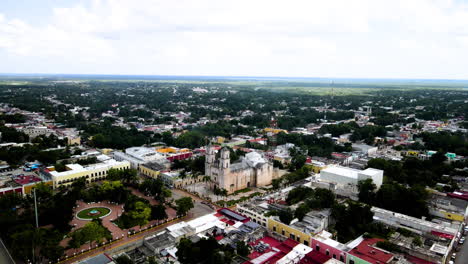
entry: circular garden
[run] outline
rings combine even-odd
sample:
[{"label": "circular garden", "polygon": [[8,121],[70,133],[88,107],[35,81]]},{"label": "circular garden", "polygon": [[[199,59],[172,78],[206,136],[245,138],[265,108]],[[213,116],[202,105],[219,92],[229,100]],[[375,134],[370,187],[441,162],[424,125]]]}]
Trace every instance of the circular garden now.
[{"label": "circular garden", "polygon": [[102,218],[110,214],[112,210],[106,207],[92,207],[79,211],[77,214],[77,218],[81,220],[90,220],[100,218]]}]

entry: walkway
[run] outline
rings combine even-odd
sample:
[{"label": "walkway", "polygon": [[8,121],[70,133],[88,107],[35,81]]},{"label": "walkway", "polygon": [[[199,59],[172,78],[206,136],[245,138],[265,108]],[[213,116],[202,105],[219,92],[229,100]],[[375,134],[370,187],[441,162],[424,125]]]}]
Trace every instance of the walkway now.
[{"label": "walkway", "polygon": [[[151,228],[158,225],[161,221],[154,220],[150,221],[145,225],[140,228],[138,225],[129,229],[122,229],[112,222],[114,220],[118,218],[124,211],[124,204],[117,204],[110,202],[106,201],[95,203],[86,203],[82,201],[78,201],[77,205],[74,209],[74,217],[80,211],[88,208],[97,207],[109,207],[112,211],[107,217],[102,218],[102,222],[103,226],[107,228],[112,234],[113,240],[125,238],[129,235],[130,231],[137,232]],[[77,254],[98,246],[94,241],[91,245],[89,243],[83,245],[79,248],[75,249],[69,249],[64,252],[68,256],[72,256],[75,254]],[[70,223],[73,227],[71,232],[84,226],[85,224],[90,222],[90,220],[80,220],[75,217]],[[168,216],[168,220],[176,218],[176,211],[171,208],[166,208],[166,213]],[[61,241],[60,245],[66,248],[71,238],[67,238]]]}]

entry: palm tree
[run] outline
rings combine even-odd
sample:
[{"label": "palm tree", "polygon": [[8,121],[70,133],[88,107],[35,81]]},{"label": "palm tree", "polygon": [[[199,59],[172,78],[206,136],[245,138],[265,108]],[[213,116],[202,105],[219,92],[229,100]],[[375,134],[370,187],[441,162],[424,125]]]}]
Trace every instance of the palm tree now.
[{"label": "palm tree", "polygon": [[185,170],[182,170],[179,174],[178,178],[179,177],[181,180],[182,178],[182,182],[186,177],[187,179],[187,175]]}]

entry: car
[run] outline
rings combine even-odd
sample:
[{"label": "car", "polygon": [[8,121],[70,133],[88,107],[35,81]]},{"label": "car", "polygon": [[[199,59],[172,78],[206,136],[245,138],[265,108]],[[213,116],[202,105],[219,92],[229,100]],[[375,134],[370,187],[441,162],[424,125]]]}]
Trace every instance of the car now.
[{"label": "car", "polygon": [[459,243],[460,244],[464,244],[464,240],[460,240]]},{"label": "car", "polygon": [[454,261],[450,260],[449,263],[450,264],[454,264]]},{"label": "car", "polygon": [[451,257],[451,260],[455,260],[456,256],[456,253],[453,253]]}]

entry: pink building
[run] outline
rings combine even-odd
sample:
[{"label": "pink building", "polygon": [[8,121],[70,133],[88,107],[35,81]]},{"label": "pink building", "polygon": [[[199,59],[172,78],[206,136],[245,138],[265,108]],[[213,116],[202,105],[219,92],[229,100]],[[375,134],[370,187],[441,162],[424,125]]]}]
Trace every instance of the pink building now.
[{"label": "pink building", "polygon": [[332,239],[332,234],[326,231],[322,231],[315,236],[311,239],[311,246],[314,250],[324,254],[340,261],[346,263],[347,252],[349,251],[349,248],[344,244]]}]

